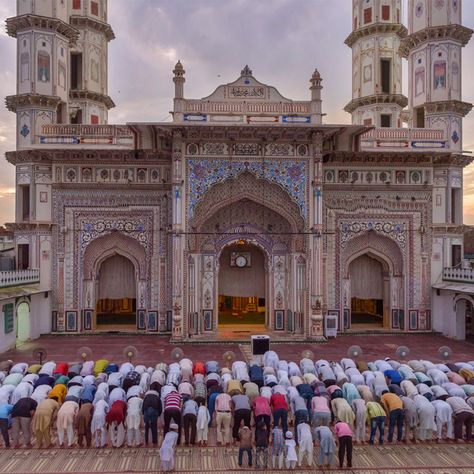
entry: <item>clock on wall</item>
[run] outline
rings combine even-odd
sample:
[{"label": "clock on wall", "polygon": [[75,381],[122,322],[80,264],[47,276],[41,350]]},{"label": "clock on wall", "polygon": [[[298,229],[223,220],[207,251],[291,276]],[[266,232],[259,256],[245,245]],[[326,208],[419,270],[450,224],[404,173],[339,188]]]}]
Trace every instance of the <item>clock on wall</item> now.
[{"label": "clock on wall", "polygon": [[246,266],[247,266],[247,259],[245,256],[241,255],[240,255],[235,259],[235,263],[237,267],[242,268]]}]

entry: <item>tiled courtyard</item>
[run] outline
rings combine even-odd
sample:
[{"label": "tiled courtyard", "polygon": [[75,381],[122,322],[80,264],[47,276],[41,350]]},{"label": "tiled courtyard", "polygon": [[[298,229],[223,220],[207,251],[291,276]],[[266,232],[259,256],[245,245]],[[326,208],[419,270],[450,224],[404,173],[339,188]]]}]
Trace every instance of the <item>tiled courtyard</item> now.
[{"label": "tiled courtyard", "polygon": [[[172,348],[181,347],[186,356],[194,360],[221,360],[225,351],[233,351],[239,359],[243,357],[242,348],[247,355],[249,350],[245,345],[219,342],[215,343],[170,344],[168,336],[144,335],[115,335],[104,334],[99,335],[60,336],[48,335],[24,344],[18,348],[4,353],[1,358],[17,361],[33,362],[32,352],[35,347],[44,347],[47,351],[47,358],[51,360],[70,362],[78,360],[78,348],[86,346],[92,349],[94,359],[104,358],[116,362],[124,361],[123,349],[128,345],[134,345],[138,350],[137,362],[152,366],[161,361],[170,362]],[[396,358],[395,351],[398,346],[405,345],[410,349],[409,358],[423,358],[439,362],[438,348],[445,345],[452,348],[452,360],[474,360],[474,345],[468,342],[458,341],[435,335],[404,335],[373,335],[369,336],[353,335],[340,336],[325,343],[312,344],[307,342],[289,343],[275,343],[271,347],[283,359],[299,361],[303,350],[310,349],[314,352],[316,358],[324,358],[330,360],[340,359],[346,355],[348,348],[352,345],[359,345],[363,350],[364,358],[371,360],[387,357]]]}]

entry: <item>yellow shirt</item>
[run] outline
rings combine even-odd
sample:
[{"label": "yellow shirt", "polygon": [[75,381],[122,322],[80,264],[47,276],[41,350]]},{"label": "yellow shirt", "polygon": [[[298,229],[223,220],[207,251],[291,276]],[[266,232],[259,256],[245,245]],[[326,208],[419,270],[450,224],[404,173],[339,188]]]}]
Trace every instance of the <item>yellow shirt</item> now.
[{"label": "yellow shirt", "polygon": [[375,402],[369,402],[366,404],[367,416],[369,423],[372,418],[379,417],[386,417],[386,414],[383,408],[379,403]]}]

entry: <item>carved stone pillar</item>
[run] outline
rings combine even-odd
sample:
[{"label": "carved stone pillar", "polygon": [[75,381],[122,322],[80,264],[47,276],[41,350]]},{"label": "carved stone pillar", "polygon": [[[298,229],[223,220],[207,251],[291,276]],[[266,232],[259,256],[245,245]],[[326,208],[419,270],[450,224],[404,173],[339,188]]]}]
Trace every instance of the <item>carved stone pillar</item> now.
[{"label": "carved stone pillar", "polygon": [[323,174],[322,165],[323,157],[322,153],[323,141],[323,134],[319,132],[313,134],[312,150],[313,164],[312,197],[312,206],[313,212],[310,218],[311,227],[313,234],[311,240],[311,253],[312,257],[311,268],[311,311],[309,329],[309,337],[315,337],[322,336],[323,332],[323,313],[322,309],[324,303],[322,265],[322,195]]},{"label": "carved stone pillar", "polygon": [[173,146],[172,161],[173,159],[172,174],[173,193],[172,210],[173,221],[172,229],[173,233],[172,240],[173,265],[172,292],[172,303],[173,317],[172,340],[180,340],[185,337],[184,298],[183,292],[184,260],[184,236],[180,233],[184,230],[183,219],[183,187],[184,183],[183,176],[183,148],[182,133],[179,131],[174,131],[173,136]]}]

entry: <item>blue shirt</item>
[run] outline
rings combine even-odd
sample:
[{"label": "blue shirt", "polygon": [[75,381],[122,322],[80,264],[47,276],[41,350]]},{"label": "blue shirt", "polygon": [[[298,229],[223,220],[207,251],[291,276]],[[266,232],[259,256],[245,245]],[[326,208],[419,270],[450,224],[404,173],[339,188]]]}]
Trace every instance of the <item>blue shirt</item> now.
[{"label": "blue shirt", "polygon": [[390,378],[392,384],[400,384],[403,379],[403,378],[398,371],[394,370],[388,370],[384,371],[385,378],[386,377]]},{"label": "blue shirt", "polygon": [[93,402],[97,387],[94,385],[89,384],[84,387],[81,397],[81,401],[86,401]]},{"label": "blue shirt", "polygon": [[13,409],[13,405],[9,404],[2,404],[4,405],[0,405],[0,419],[8,419]]}]

